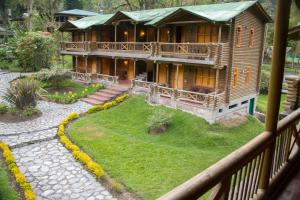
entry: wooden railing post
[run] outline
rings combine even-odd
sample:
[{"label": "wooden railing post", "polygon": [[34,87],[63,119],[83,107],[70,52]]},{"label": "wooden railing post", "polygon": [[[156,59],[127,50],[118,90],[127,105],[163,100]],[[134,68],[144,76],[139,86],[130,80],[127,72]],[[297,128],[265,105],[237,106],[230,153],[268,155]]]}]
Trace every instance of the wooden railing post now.
[{"label": "wooden railing post", "polygon": [[227,200],[229,196],[230,188],[230,180],[231,179],[227,178],[221,182],[215,187],[210,196],[208,199],[209,200]]},{"label": "wooden railing post", "polygon": [[[265,129],[267,132],[271,132],[273,137],[276,138],[276,133],[278,120],[280,101],[281,95],[282,83],[284,72],[287,39],[289,19],[290,14],[291,0],[278,0],[277,5],[275,25],[274,38],[273,47],[272,64],[270,80],[268,100],[268,104],[266,118]],[[275,145],[274,140],[265,151],[261,174],[259,181],[259,197],[265,198],[268,196],[267,191],[269,184],[271,173],[272,164],[274,153]]]}]

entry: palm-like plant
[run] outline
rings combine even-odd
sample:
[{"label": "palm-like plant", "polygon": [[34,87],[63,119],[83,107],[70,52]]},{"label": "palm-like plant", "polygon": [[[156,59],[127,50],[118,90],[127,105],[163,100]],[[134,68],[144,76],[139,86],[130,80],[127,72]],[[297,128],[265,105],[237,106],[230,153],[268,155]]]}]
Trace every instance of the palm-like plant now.
[{"label": "palm-like plant", "polygon": [[19,109],[23,109],[27,107],[35,107],[36,105],[36,99],[40,96],[42,91],[41,89],[35,80],[31,79],[20,79],[11,84],[10,88],[8,88],[4,96],[4,99],[9,103],[13,105],[17,108]]}]

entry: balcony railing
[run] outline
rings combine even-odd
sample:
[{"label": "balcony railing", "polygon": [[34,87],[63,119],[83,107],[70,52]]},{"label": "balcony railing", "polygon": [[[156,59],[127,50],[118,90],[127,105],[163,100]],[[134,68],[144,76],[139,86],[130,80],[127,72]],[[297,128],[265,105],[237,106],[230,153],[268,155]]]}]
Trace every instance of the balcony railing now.
[{"label": "balcony railing", "polygon": [[71,71],[71,75],[73,80],[81,81],[86,83],[90,83],[92,79],[92,74],[90,73],[83,73]]},{"label": "balcony railing", "polygon": [[118,82],[118,76],[113,76],[102,74],[96,74],[96,77],[95,81],[100,82],[107,82],[115,84],[119,83]]},{"label": "balcony railing", "polygon": [[[264,132],[240,148],[207,169],[163,196],[158,200],[175,200],[188,199],[192,200],[200,198],[212,190],[208,199],[213,200],[229,199],[233,200],[246,199],[260,199],[267,196],[268,200],[278,184],[286,175],[292,165],[295,165],[300,153],[299,148],[299,136],[300,108],[279,122],[276,134],[274,136],[269,132]],[[267,189],[259,186],[263,178],[271,180]],[[267,154],[272,155],[272,162],[264,166],[263,161]],[[272,172],[266,177],[262,177],[262,173],[268,171]],[[273,153],[269,154],[271,150]]]},{"label": "balcony railing", "polygon": [[89,52],[94,51],[94,52],[101,51],[124,52],[148,54],[151,56],[166,57],[194,59],[206,61],[211,61],[215,65],[225,65],[228,61],[229,49],[227,43],[209,43],[205,44],[197,43],[166,43],[144,42],[61,42],[61,50],[66,51],[85,51]]},{"label": "balcony railing", "polygon": [[152,44],[149,42],[92,42],[91,45],[91,49],[94,51],[103,51],[101,50],[110,51],[120,51],[127,52],[125,51],[132,52],[147,53],[151,53],[152,48]]},{"label": "balcony railing", "polygon": [[133,87],[138,87],[142,88],[149,89],[150,93],[150,96],[154,97],[164,97],[169,98],[174,101],[178,101],[185,102],[194,103],[201,107],[206,108],[214,108],[218,106],[224,102],[224,98],[225,96],[224,92],[218,93],[212,92],[207,94],[205,93],[201,93],[184,90],[181,90],[167,87],[161,86],[156,83],[149,82],[137,80],[133,80]]}]

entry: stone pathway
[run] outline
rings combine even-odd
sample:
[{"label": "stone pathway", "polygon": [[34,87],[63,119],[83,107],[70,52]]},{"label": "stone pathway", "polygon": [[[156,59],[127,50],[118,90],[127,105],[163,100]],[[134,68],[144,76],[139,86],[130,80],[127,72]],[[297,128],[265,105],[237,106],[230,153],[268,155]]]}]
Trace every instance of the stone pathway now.
[{"label": "stone pathway", "polygon": [[[65,117],[71,112],[78,112],[85,111],[90,105],[80,101],[74,104],[66,105],[59,104],[43,101],[39,101],[37,107],[42,111],[43,115],[36,119],[29,121],[17,123],[4,123],[0,122],[0,140],[10,145],[16,160],[17,164],[28,180],[31,184],[38,199],[60,200],[69,199],[83,200],[110,199],[115,199],[90,173],[86,171],[82,165],[74,159],[72,155],[61,144],[56,138],[57,127],[64,117]],[[19,74],[7,73],[0,72],[0,102],[3,101],[2,97],[4,93],[9,86],[9,82],[19,76]]]}]

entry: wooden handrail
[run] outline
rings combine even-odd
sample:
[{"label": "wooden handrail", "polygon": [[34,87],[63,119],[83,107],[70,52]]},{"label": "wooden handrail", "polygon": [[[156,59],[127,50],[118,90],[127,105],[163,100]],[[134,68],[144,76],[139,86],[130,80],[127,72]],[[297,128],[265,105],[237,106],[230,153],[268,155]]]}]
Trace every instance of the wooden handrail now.
[{"label": "wooden handrail", "polygon": [[[238,171],[242,169],[255,158],[259,155],[264,154],[264,151],[267,149],[268,145],[275,141],[277,136],[281,134],[285,134],[287,129],[294,125],[300,121],[300,107],[290,115],[283,119],[278,123],[277,131],[277,135],[271,134],[271,132],[264,132],[259,135],[243,146],[233,152],[207,169],[166,194],[159,198],[159,200],[174,200],[193,199],[197,199],[201,196],[220,183],[225,179],[229,178]],[[281,143],[277,146],[284,148],[289,148],[289,146],[285,147]],[[285,164],[281,164],[280,170],[285,168]],[[278,142],[285,142],[288,140],[285,139]],[[283,157],[279,159],[284,163]]]}]

